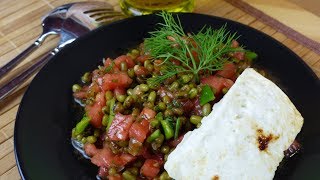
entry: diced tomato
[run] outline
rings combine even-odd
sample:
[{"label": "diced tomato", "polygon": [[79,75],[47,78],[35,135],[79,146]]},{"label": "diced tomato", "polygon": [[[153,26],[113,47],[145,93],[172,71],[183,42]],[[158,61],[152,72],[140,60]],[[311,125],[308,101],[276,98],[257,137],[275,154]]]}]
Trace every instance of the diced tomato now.
[{"label": "diced tomato", "polygon": [[234,77],[234,76],[236,73],[236,69],[237,69],[236,65],[235,65],[232,63],[226,63],[223,67],[223,69],[217,72],[216,75],[222,76],[222,77],[226,78],[230,78]]},{"label": "diced tomato", "polygon": [[122,95],[126,94],[126,90],[123,88],[118,88],[118,87],[114,89],[114,94],[115,96]]},{"label": "diced tomato", "polygon": [[137,76],[146,75],[149,73],[148,70],[143,66],[137,65],[134,67],[134,71]]},{"label": "diced tomato", "polygon": [[128,163],[133,161],[137,158],[136,157],[129,154],[123,153],[122,154],[118,154],[113,157],[113,164],[118,167],[120,167],[124,166]]},{"label": "diced tomato", "polygon": [[108,168],[106,167],[101,166],[99,169],[98,174],[98,176],[102,178],[106,178],[108,175]]},{"label": "diced tomato", "polygon": [[179,60],[173,59],[171,61],[173,64],[178,66],[182,64],[181,63]]},{"label": "diced tomato", "polygon": [[127,67],[129,68],[133,68],[135,64],[133,60],[130,56],[124,55],[122,55],[120,56],[115,59],[114,58],[114,62],[116,66],[116,67],[120,68],[120,66],[121,62],[125,62],[127,63]]},{"label": "diced tomato", "polygon": [[108,180],[122,180],[123,179],[121,175],[117,174],[115,175],[110,175],[108,176]]},{"label": "diced tomato", "polygon": [[239,60],[244,60],[244,54],[245,56],[244,52],[235,52],[233,55],[233,57]]},{"label": "diced tomato", "polygon": [[141,122],[137,122],[137,121],[133,123],[129,131],[129,137],[132,138],[133,138],[138,141],[142,143],[143,143],[146,138],[148,133],[149,133],[149,122],[146,120],[142,120]]},{"label": "diced tomato", "polygon": [[106,74],[103,76],[103,80],[102,89],[106,91],[109,90],[114,90],[116,88],[125,88],[129,87],[129,86],[132,82],[132,80],[127,74],[122,72],[119,72],[117,73],[110,74]]},{"label": "diced tomato", "polygon": [[133,118],[132,115],[123,115],[119,113],[117,113],[114,118],[110,127],[107,134],[111,141],[112,140],[116,141],[123,140],[121,141],[128,140],[128,138],[129,130],[133,122]]},{"label": "diced tomato", "polygon": [[231,47],[235,48],[239,47],[239,42],[235,40],[232,40],[232,42]]},{"label": "diced tomato", "polygon": [[99,152],[97,153],[91,158],[91,162],[97,166],[99,167],[103,166],[104,167],[109,167],[111,166],[113,162],[112,163],[114,155],[110,149],[108,148],[102,148],[104,149],[99,149]]},{"label": "diced tomato", "polygon": [[149,120],[155,117],[156,113],[155,111],[149,108],[145,107],[146,108],[143,108],[142,112],[140,114],[141,117],[145,119]]},{"label": "diced tomato", "polygon": [[226,87],[227,88],[229,88],[235,83],[229,79],[221,77],[215,76],[207,76],[209,77],[202,78],[201,81],[202,84],[206,84],[210,86],[216,90],[215,94],[217,95],[218,94],[222,91],[222,89]]},{"label": "diced tomato", "polygon": [[90,143],[86,143],[84,146],[84,150],[87,155],[91,157],[98,153],[98,150],[95,145]]},{"label": "diced tomato", "polygon": [[142,63],[144,63],[146,60],[151,59],[150,55],[141,55],[137,57],[136,60]]},{"label": "diced tomato", "polygon": [[101,90],[97,83],[93,82],[93,84],[92,82],[88,88],[88,93],[89,91],[92,92],[97,93],[101,91]]},{"label": "diced tomato", "polygon": [[140,170],[140,173],[145,176],[149,178],[153,178],[157,176],[160,171],[160,167],[161,165],[159,161],[152,159],[147,159],[144,163]]},{"label": "diced tomato", "polygon": [[158,59],[154,61],[154,70],[155,72],[159,72],[161,68],[161,63],[162,65],[163,61]]},{"label": "diced tomato", "polygon": [[83,99],[87,98],[87,92],[83,91],[81,91],[73,93],[73,97],[77,99]]},{"label": "diced tomato", "polygon": [[86,111],[88,114],[89,119],[90,117],[90,123],[96,128],[100,128],[102,125],[102,116],[103,118],[102,108],[105,104],[104,92],[99,92],[96,96],[95,101],[93,105],[87,105],[86,107]]}]

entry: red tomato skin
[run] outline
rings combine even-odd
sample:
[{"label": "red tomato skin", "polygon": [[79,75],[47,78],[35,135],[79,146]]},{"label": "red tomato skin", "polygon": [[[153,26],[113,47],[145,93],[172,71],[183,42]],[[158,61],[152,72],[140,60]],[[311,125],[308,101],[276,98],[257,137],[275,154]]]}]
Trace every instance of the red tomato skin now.
[{"label": "red tomato skin", "polygon": [[235,40],[232,40],[232,42],[231,47],[235,48],[239,47],[239,42]]},{"label": "red tomato skin", "polygon": [[103,118],[102,108],[105,104],[104,94],[103,92],[99,92],[96,96],[95,101],[93,105],[87,105],[86,107],[86,111],[88,114],[89,119],[90,117],[90,124],[94,126],[96,128],[100,128],[102,125],[102,116]]},{"label": "red tomato skin", "polygon": [[206,84],[210,86],[216,90],[215,95],[220,94],[223,88],[229,88],[235,83],[229,79],[221,77],[215,76],[207,76],[209,77],[202,78],[201,81],[202,84]]},{"label": "red tomato skin", "polygon": [[148,70],[143,66],[137,65],[134,67],[134,71],[137,76],[146,75],[149,73]]},{"label": "red tomato skin", "polygon": [[143,63],[147,60],[152,58],[148,55],[141,55],[137,57],[136,60],[142,63]]},{"label": "red tomato skin", "polygon": [[153,110],[149,108],[146,107],[141,111],[140,116],[144,119],[145,119],[149,120],[155,117],[156,116],[156,112]]},{"label": "red tomato skin", "polygon": [[128,140],[129,130],[132,125],[133,121],[133,119],[132,115],[123,115],[119,113],[117,113],[114,118],[110,127],[107,134],[110,139],[110,140],[117,141],[121,141],[119,140],[125,141],[123,140]]},{"label": "red tomato skin", "polygon": [[148,133],[149,133],[149,122],[146,120],[142,120],[141,122],[137,122],[137,121],[133,123],[129,131],[129,137],[132,138],[133,138],[138,141],[142,143],[143,143],[146,138]]},{"label": "red tomato skin", "polygon": [[133,68],[135,64],[133,60],[130,56],[124,55],[122,55],[120,56],[115,59],[114,58],[114,62],[117,68],[118,67],[120,70],[120,66],[121,62],[125,62],[127,63],[127,67],[129,68]]},{"label": "red tomato skin", "polygon": [[108,168],[106,167],[101,166],[99,169],[98,174],[99,177],[106,178],[108,175]]},{"label": "red tomato skin", "polygon": [[183,140],[184,136],[184,134],[178,137],[178,138],[173,140],[169,142],[169,144],[171,147],[175,147]]},{"label": "red tomato skin", "polygon": [[120,88],[118,87],[114,89],[114,95],[116,96],[121,95],[125,95],[126,94],[126,90],[124,88]]},{"label": "red tomato skin", "polygon": [[83,91],[78,91],[80,92],[75,92],[73,93],[73,97],[77,99],[83,99],[87,98],[87,92]]},{"label": "red tomato skin", "polygon": [[157,176],[160,171],[160,169],[161,163],[159,161],[152,159],[147,159],[144,163],[140,170],[140,173],[148,178],[153,178]]},{"label": "red tomato skin", "polygon": [[104,167],[110,167],[112,164],[112,162],[114,155],[110,149],[108,148],[102,148],[104,149],[99,149],[99,152],[94,155],[91,159],[91,162],[97,166],[99,167],[103,166]]},{"label": "red tomato skin", "polygon": [[233,57],[239,60],[244,60],[244,52],[235,52],[233,55]]},{"label": "red tomato skin", "polygon": [[132,82],[132,80],[127,74],[122,72],[118,72],[118,73],[109,74],[105,74],[103,77],[102,89],[105,91],[109,90],[113,90],[117,88],[125,88],[129,87],[129,86]]},{"label": "red tomato skin", "polygon": [[230,79],[231,78],[233,78],[236,73],[237,68],[236,65],[235,65],[232,63],[226,63],[223,67],[223,69],[217,72],[216,75],[218,75],[222,77]]},{"label": "red tomato skin", "polygon": [[89,156],[91,157],[98,153],[99,151],[94,144],[88,143],[87,142],[84,146],[85,153]]}]

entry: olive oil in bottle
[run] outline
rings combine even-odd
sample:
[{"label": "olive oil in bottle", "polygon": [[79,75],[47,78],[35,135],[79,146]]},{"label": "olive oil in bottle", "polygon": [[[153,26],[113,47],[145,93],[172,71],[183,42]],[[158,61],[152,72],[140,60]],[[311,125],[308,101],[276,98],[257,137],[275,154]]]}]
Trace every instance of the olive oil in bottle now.
[{"label": "olive oil in bottle", "polygon": [[128,15],[135,15],[133,16],[149,14],[160,11],[165,10],[163,11],[174,12],[192,12],[194,8],[194,0],[120,0],[120,6],[123,12]]}]

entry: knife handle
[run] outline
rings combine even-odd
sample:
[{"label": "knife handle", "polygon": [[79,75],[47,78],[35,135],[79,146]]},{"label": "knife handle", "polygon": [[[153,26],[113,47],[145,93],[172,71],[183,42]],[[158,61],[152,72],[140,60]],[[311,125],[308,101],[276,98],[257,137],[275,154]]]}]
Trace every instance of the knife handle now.
[{"label": "knife handle", "polygon": [[55,54],[54,52],[50,52],[44,56],[38,61],[29,68],[11,80],[0,88],[0,101],[2,101],[4,99],[14,91],[19,85],[25,81],[33,74],[50,60]]}]

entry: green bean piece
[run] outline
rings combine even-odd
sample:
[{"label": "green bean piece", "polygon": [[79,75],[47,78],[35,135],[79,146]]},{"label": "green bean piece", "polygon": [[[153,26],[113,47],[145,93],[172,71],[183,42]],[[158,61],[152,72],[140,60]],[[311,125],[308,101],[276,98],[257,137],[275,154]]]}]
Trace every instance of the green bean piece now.
[{"label": "green bean piece", "polygon": [[146,69],[150,72],[152,72],[154,68],[155,67],[151,64],[148,64],[146,67]]},{"label": "green bean piece", "polygon": [[158,104],[158,108],[162,111],[166,109],[166,104],[163,102],[159,102]]},{"label": "green bean piece", "polygon": [[161,147],[161,146],[164,141],[164,137],[165,139],[164,135],[161,134],[161,135],[152,142],[151,145],[154,150],[156,150]]},{"label": "green bean piece", "polygon": [[72,91],[74,92],[78,92],[82,89],[80,85],[78,84],[74,84],[72,87]]},{"label": "green bean piece", "polygon": [[206,86],[203,86],[200,97],[200,105],[202,106],[207,103],[214,100],[215,98],[214,93],[210,86],[208,85],[204,85]]},{"label": "green bean piece", "polygon": [[181,91],[184,91],[189,92],[191,89],[189,85],[187,84],[181,87]]},{"label": "green bean piece", "polygon": [[197,88],[191,88],[191,89],[188,94],[189,94],[189,98],[192,99],[196,97],[198,93],[198,92]]},{"label": "green bean piece", "polygon": [[87,83],[90,82],[90,74],[91,73],[87,72],[81,77],[81,79],[83,83]]},{"label": "green bean piece", "polygon": [[124,102],[126,98],[126,95],[117,95],[116,98],[119,102]]},{"label": "green bean piece", "polygon": [[142,92],[147,92],[149,89],[148,85],[146,84],[140,84],[139,87]]},{"label": "green bean piece", "polygon": [[166,145],[165,145],[161,147],[161,152],[164,154],[168,154],[170,150],[170,147]]},{"label": "green bean piece", "polygon": [[122,175],[125,180],[134,180],[137,178],[132,174],[131,173],[131,172],[127,170],[123,172]]},{"label": "green bean piece", "polygon": [[166,162],[168,158],[168,155],[170,154],[165,154],[164,157],[164,161]]},{"label": "green bean piece", "polygon": [[155,102],[156,98],[156,93],[157,92],[154,91],[150,92],[150,93],[148,97],[148,101],[151,102]]},{"label": "green bean piece", "polygon": [[156,138],[160,137],[161,133],[162,132],[158,129],[152,133],[147,139],[148,144],[149,143],[153,142]]},{"label": "green bean piece", "polygon": [[115,167],[111,167],[108,171],[108,174],[110,175],[114,175],[118,172],[117,171]]},{"label": "green bean piece", "polygon": [[105,96],[106,101],[111,100],[113,97],[114,96],[112,91],[106,91]]},{"label": "green bean piece", "polygon": [[116,113],[123,113],[125,109],[124,108],[122,104],[123,103],[118,102],[115,104],[114,111]]},{"label": "green bean piece", "polygon": [[188,75],[183,75],[182,74],[181,79],[184,84],[188,83],[191,79],[192,78]]},{"label": "green bean piece", "polygon": [[136,167],[130,167],[132,168],[127,168],[127,170],[129,170],[133,175],[137,176],[139,173],[139,169]]},{"label": "green bean piece", "polygon": [[150,122],[150,126],[154,128],[159,126],[160,122],[160,121],[156,119],[152,119]]},{"label": "green bean piece", "polygon": [[172,110],[174,114],[179,115],[179,116],[183,115],[183,109],[179,108],[173,108]]},{"label": "green bean piece", "polygon": [[254,52],[250,51],[246,51],[245,54],[245,58],[250,61],[251,61],[257,58],[259,56]]},{"label": "green bean piece", "polygon": [[203,105],[202,108],[202,115],[204,116],[208,116],[210,114],[211,110],[211,105],[208,103],[207,103]]},{"label": "green bean piece", "polygon": [[84,136],[81,140],[81,143],[84,144],[88,141],[87,140]]},{"label": "green bean piece", "polygon": [[133,108],[132,111],[132,116],[134,117],[138,117],[140,114],[140,110],[137,108]]},{"label": "green bean piece", "polygon": [[174,81],[170,86],[168,89],[171,91],[177,90],[179,87],[179,83],[176,81]]},{"label": "green bean piece", "polygon": [[75,134],[77,135],[82,133],[86,128],[88,126],[90,122],[90,118],[86,116],[84,116],[77,124],[75,128]]},{"label": "green bean piece", "polygon": [[127,73],[130,78],[134,78],[135,77],[135,73],[133,68],[129,68],[127,72]]},{"label": "green bean piece", "polygon": [[108,124],[109,117],[108,114],[105,114],[102,119],[102,124],[103,126],[107,126]]},{"label": "green bean piece", "polygon": [[159,121],[163,120],[163,116],[162,112],[161,112],[157,113],[158,114],[154,117]]},{"label": "green bean piece", "polygon": [[114,118],[115,114],[113,109],[115,104],[115,99],[114,98],[110,100],[110,113],[108,123],[108,124],[106,129],[107,133],[111,125]]},{"label": "green bean piece", "polygon": [[201,122],[197,124],[196,127],[199,128],[200,127],[202,123]]},{"label": "green bean piece", "polygon": [[160,179],[158,180],[171,180],[171,179],[167,172],[165,171],[160,175]]},{"label": "green bean piece", "polygon": [[181,127],[181,121],[179,117],[176,122],[175,130],[174,135],[174,139],[177,139],[179,135],[179,131]]},{"label": "green bean piece", "polygon": [[94,131],[94,135],[95,137],[99,137],[100,135],[100,130],[99,129],[95,129]]},{"label": "green bean piece", "polygon": [[165,137],[167,140],[173,137],[174,135],[174,131],[170,124],[170,123],[167,119],[165,120],[160,121],[164,132]]},{"label": "green bean piece", "polygon": [[107,114],[108,113],[108,109],[110,109],[106,106],[105,106],[101,108],[103,109],[102,110],[103,114]]},{"label": "green bean piece", "polygon": [[87,138],[87,142],[92,144],[96,142],[97,140],[98,139],[94,136],[88,136]]},{"label": "green bean piece", "polygon": [[147,66],[151,64],[150,60],[146,60],[145,62],[144,60],[144,67],[147,68]]},{"label": "green bean piece", "polygon": [[72,134],[72,138],[75,138],[76,137],[75,128],[73,128],[72,131],[71,136]]},{"label": "green bean piece", "polygon": [[121,147],[127,147],[129,143],[128,141],[118,141],[117,144],[118,145]]},{"label": "green bean piece", "polygon": [[120,70],[124,72],[128,70],[127,63],[123,61],[123,62],[120,63]]},{"label": "green bean piece", "polygon": [[196,125],[200,123],[202,119],[202,117],[200,116],[193,115],[190,117],[190,121],[191,123]]}]

